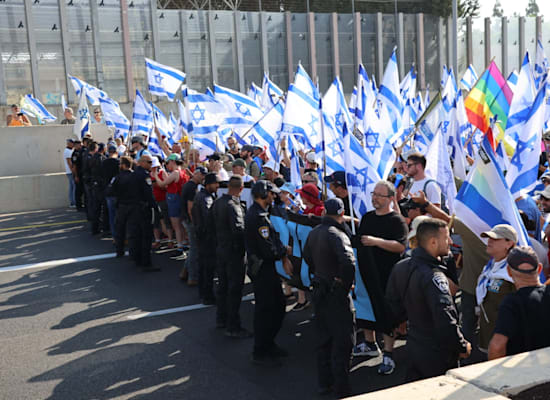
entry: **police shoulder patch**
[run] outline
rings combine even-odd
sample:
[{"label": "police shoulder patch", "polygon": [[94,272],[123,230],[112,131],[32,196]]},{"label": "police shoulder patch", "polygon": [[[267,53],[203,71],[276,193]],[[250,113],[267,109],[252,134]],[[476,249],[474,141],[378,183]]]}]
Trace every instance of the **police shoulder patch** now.
[{"label": "police shoulder patch", "polygon": [[152,185],[152,181],[150,177],[147,177],[146,180],[145,180],[148,185]]},{"label": "police shoulder patch", "polygon": [[437,288],[443,293],[448,294],[450,293],[449,284],[447,279],[444,274],[440,273],[437,273],[433,275],[432,281]]},{"label": "police shoulder patch", "polygon": [[261,237],[265,238],[263,239],[268,239],[269,237],[269,227],[267,226],[260,226],[258,230]]}]

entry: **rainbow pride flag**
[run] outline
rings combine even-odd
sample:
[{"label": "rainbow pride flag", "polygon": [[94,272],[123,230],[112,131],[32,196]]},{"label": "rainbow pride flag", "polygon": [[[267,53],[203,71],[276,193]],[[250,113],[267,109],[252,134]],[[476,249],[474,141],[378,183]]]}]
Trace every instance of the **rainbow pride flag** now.
[{"label": "rainbow pride flag", "polygon": [[482,132],[491,136],[490,127],[490,119],[497,116],[496,129],[497,138],[491,137],[489,139],[495,149],[496,143],[495,139],[502,140],[507,122],[510,105],[513,95],[513,93],[494,61],[493,60],[489,66],[464,100],[464,104],[469,121]]}]

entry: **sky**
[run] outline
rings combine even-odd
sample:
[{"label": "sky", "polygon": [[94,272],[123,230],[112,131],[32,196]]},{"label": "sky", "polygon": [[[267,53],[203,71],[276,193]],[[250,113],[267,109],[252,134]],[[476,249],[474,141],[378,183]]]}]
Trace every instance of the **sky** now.
[{"label": "sky", "polygon": [[[528,4],[528,0],[500,0],[505,16],[512,16],[515,11],[521,16],[525,16],[525,10]],[[496,0],[481,0],[480,3],[481,4],[480,17],[491,17],[493,8]],[[548,17],[545,19],[550,20],[550,1],[546,0],[536,0],[540,11],[540,15]]]}]

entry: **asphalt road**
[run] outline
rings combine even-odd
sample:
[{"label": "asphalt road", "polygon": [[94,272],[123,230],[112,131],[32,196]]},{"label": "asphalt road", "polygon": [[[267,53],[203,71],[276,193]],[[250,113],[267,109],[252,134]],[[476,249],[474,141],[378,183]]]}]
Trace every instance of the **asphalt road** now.
[{"label": "asphalt road", "polygon": [[[281,368],[260,368],[249,363],[253,340],[228,339],[214,327],[215,307],[189,307],[199,303],[197,290],[179,282],[178,275],[182,261],[173,261],[166,255],[153,255],[153,262],[163,270],[155,273],[140,272],[127,258],[115,259],[111,241],[91,236],[83,214],[73,210],[58,209],[24,213],[0,215],[0,399],[214,399],[316,399],[315,337],[311,322],[312,308],[287,314],[277,342],[291,353]],[[404,361],[403,342],[398,341],[394,355],[397,365],[395,374],[380,377],[375,370],[382,357],[354,359],[351,377],[353,393],[359,394],[401,384],[404,378]],[[247,300],[241,307],[243,326],[252,327],[253,300]],[[149,316],[145,313],[179,308],[178,312]],[[79,258],[106,254],[104,259],[83,259]],[[248,284],[243,295],[250,294],[252,289]]]}]

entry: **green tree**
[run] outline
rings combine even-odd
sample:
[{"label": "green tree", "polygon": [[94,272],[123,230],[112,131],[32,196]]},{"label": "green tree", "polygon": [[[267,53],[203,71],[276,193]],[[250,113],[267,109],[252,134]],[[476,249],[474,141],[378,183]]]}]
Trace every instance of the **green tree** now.
[{"label": "green tree", "polygon": [[496,0],[495,4],[493,8],[492,16],[495,17],[503,17],[504,15],[502,6],[499,0]]},{"label": "green tree", "polygon": [[537,0],[529,0],[525,13],[527,17],[536,17],[538,14],[539,16],[539,7],[536,1]]}]

